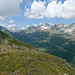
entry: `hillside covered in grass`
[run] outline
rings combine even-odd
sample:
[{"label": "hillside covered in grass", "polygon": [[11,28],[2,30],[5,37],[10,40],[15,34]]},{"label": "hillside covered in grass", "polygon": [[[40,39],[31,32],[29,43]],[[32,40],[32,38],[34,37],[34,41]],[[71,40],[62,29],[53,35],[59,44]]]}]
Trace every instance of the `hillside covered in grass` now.
[{"label": "hillside covered in grass", "polygon": [[23,43],[15,40],[8,35],[0,31],[0,75],[74,75],[74,69],[64,60],[60,58],[49,54],[43,53],[39,51],[35,48],[26,44]]},{"label": "hillside covered in grass", "polygon": [[14,39],[7,34],[4,33],[0,31],[0,44],[7,45],[8,45],[12,48],[21,49],[30,48],[31,49],[35,49],[35,48],[22,42],[20,42]]},{"label": "hillside covered in grass", "polygon": [[75,59],[75,40],[74,36],[75,38],[75,33],[74,32],[70,34],[59,32],[55,30],[43,31],[45,30],[41,31],[37,31],[30,33],[25,32],[27,31],[15,32],[17,33],[12,33],[13,37],[15,37],[20,41],[25,42],[25,43],[33,46],[40,49],[40,51],[44,51],[43,52],[47,53],[60,57],[64,59],[74,67],[75,67],[75,63],[74,65]]}]

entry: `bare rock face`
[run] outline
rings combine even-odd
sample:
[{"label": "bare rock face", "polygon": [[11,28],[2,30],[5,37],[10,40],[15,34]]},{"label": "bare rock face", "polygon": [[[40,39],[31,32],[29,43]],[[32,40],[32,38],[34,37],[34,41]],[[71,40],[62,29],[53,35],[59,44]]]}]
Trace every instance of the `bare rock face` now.
[{"label": "bare rock face", "polygon": [[62,23],[56,24],[58,25],[49,24],[45,23],[45,24],[40,25],[36,27],[34,26],[30,26],[27,30],[26,28],[27,33],[28,31],[32,32],[41,31],[46,31],[53,30],[53,29],[59,32],[67,33],[71,33],[74,32],[75,28],[75,23],[73,23],[70,25],[66,25]]},{"label": "bare rock face", "polygon": [[[59,32],[63,32],[63,33],[70,33],[71,34],[71,33],[75,33],[75,23],[72,23],[71,25],[66,25],[64,23],[60,23],[55,25],[54,24],[48,24],[49,23],[42,24],[37,26],[30,26],[29,28],[25,29],[24,28],[12,28],[13,29],[13,31],[12,30],[10,30],[8,28],[6,29],[6,28],[0,26],[0,29],[2,32],[9,34],[11,36],[11,34],[10,31],[13,32],[14,31],[14,32],[17,32],[17,31],[22,31],[22,32],[24,31],[24,32],[27,32],[27,33],[32,33],[37,31],[50,31],[50,30],[55,30]],[[16,29],[16,31],[14,29]],[[8,30],[7,30],[8,29]]]},{"label": "bare rock face", "polygon": [[56,31],[62,32],[65,33],[72,33],[75,29],[75,23],[74,23],[70,25],[66,25],[62,23],[58,23],[60,24],[54,26]]}]

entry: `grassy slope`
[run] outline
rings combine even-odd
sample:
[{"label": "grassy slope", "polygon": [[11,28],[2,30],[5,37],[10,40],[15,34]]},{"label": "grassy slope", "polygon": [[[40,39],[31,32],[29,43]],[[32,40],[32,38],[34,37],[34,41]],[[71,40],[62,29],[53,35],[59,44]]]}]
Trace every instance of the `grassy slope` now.
[{"label": "grassy slope", "polygon": [[59,75],[63,74],[62,75],[66,74],[70,75],[74,75],[74,71],[73,70],[65,61],[66,60],[63,60],[60,58],[44,53],[41,53],[37,51],[28,49],[24,50],[20,50],[12,49],[8,46],[6,45],[0,45],[0,74],[5,75],[18,75],[16,74],[21,75]]},{"label": "grassy slope", "polygon": [[31,48],[35,49],[35,48],[22,42],[20,42],[14,39],[7,34],[4,33],[0,31],[0,44],[7,45],[8,45],[14,48],[22,49],[27,48]]},{"label": "grassy slope", "polygon": [[[74,75],[74,69],[71,68],[65,61],[58,57],[44,53],[42,53],[38,51],[33,47],[23,43],[19,42],[15,40],[9,36],[1,32],[0,33],[0,42],[1,40],[0,45],[0,75],[62,75],[66,74],[70,75]],[[7,40],[8,41],[3,41],[3,40]],[[7,43],[4,43],[5,42]]]},{"label": "grassy slope", "polygon": [[[41,40],[41,41],[38,41],[34,43],[34,42],[32,46],[38,47],[37,48],[44,48],[44,49],[46,53],[49,53],[49,54],[55,55],[61,57],[61,58],[66,59],[67,62],[72,63],[73,67],[75,67],[74,61],[75,62],[75,38],[71,36],[68,36],[63,34],[53,34],[53,35],[50,35],[50,37],[47,38],[46,40]],[[74,36],[74,35],[73,35]],[[72,62],[73,62],[73,63]]]},{"label": "grassy slope", "polygon": [[13,36],[17,38],[19,40],[26,43],[31,45],[37,48],[39,48],[43,50],[45,50],[45,52],[50,54],[58,56],[64,59],[67,59],[65,60],[73,65],[74,68],[75,66],[75,64],[71,62],[74,62],[75,58],[75,40],[74,36],[75,38],[75,33],[71,34],[73,35],[61,33],[56,31],[50,30],[52,31],[45,31],[47,32],[41,31],[40,31],[32,33],[27,33],[24,31],[23,31],[19,33],[15,33],[15,36],[13,33]]}]

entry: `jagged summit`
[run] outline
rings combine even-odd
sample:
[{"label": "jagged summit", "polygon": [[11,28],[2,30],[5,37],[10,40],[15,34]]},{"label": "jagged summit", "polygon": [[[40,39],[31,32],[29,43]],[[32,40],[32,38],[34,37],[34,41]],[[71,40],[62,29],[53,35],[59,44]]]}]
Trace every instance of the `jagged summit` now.
[{"label": "jagged summit", "polygon": [[[18,32],[18,31],[20,32],[20,31],[24,31],[29,33],[36,32],[36,31],[50,31],[50,30],[55,30],[59,32],[63,32],[63,33],[70,33],[70,34],[75,31],[75,23],[72,23],[71,25],[66,25],[63,23],[56,24],[54,25],[49,23],[49,24],[48,23],[45,23],[37,26],[30,26],[29,28],[25,29],[25,28],[18,28],[14,26],[14,27],[9,27],[7,29],[1,26],[0,26],[0,30],[5,33],[8,33],[10,35],[11,33],[10,33],[10,30],[11,32]],[[8,29],[8,30],[7,30]]]},{"label": "jagged summit", "polygon": [[31,26],[27,29],[25,30],[30,32],[41,31],[46,31],[53,30],[53,29],[60,32],[67,33],[72,33],[75,29],[75,23],[73,23],[70,25],[65,25],[64,23],[60,23],[56,25],[52,25],[47,23],[40,25],[36,27],[32,26]]}]

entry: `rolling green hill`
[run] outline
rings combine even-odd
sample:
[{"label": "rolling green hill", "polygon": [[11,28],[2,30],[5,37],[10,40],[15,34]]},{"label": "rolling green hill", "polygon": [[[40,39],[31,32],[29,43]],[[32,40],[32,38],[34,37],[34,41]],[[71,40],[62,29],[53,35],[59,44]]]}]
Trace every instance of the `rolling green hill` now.
[{"label": "rolling green hill", "polygon": [[35,48],[31,46],[15,40],[8,35],[0,31],[0,75],[74,75],[74,69],[64,60],[59,57],[54,56],[46,53],[43,53],[39,51]]}]

